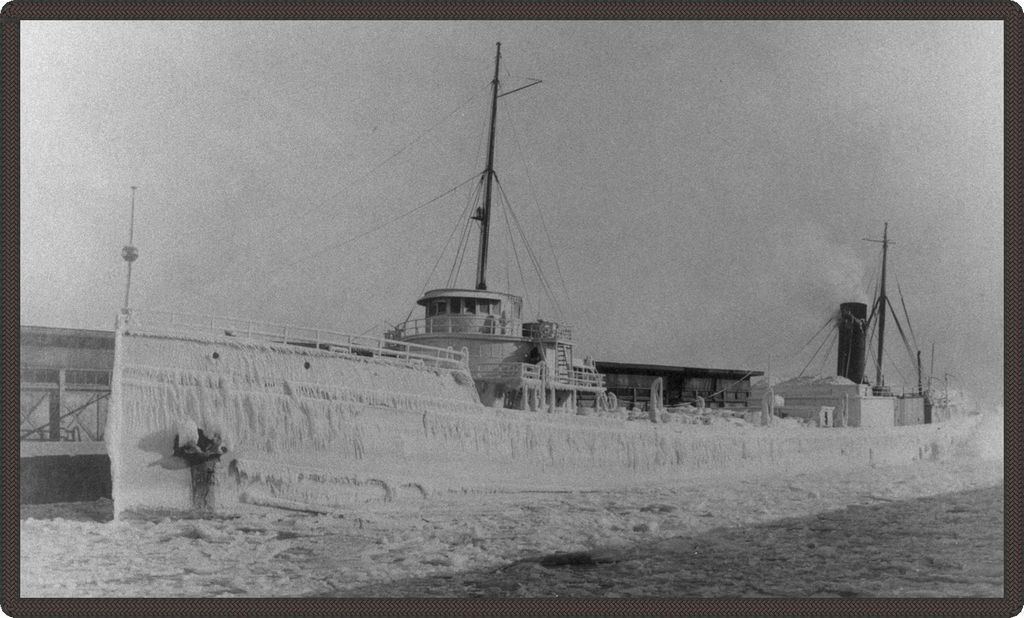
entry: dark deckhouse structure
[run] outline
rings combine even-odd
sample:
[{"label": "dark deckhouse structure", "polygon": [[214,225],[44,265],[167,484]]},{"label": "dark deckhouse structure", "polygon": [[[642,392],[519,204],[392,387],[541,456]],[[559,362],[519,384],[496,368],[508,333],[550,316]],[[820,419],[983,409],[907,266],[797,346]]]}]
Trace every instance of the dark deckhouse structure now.
[{"label": "dark deckhouse structure", "polygon": [[655,379],[662,377],[664,405],[694,404],[699,396],[708,406],[727,407],[744,407],[750,392],[750,381],[752,377],[762,376],[764,372],[733,369],[718,369],[648,364],[638,364],[596,361],[597,372],[605,374],[607,390],[616,395],[620,404],[629,407],[646,407],[649,402],[651,386]]}]

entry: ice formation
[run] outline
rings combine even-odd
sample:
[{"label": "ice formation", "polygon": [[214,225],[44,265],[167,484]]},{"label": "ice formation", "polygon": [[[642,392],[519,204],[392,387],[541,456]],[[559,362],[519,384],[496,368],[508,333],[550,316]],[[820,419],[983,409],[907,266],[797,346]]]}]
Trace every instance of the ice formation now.
[{"label": "ice formation", "polygon": [[664,411],[629,422],[625,411],[583,415],[498,409],[482,406],[465,365],[435,366],[408,360],[369,357],[232,337],[198,337],[119,327],[107,437],[112,467],[115,510],[190,509],[190,476],[181,461],[171,456],[175,435],[193,435],[193,427],[221,435],[229,449],[216,468],[213,508],[224,511],[252,504],[316,510],[351,507],[368,501],[421,498],[443,491],[591,490],[670,482],[682,475],[772,471],[864,465],[885,461],[909,461],[932,448],[949,448],[955,434],[934,425],[830,432],[788,427],[697,426],[669,421],[686,415]]}]

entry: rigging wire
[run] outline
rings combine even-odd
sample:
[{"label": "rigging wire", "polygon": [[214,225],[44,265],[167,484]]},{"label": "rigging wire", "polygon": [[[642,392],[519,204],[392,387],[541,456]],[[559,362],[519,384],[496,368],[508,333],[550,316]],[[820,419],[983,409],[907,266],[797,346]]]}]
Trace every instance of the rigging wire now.
[{"label": "rigging wire", "polygon": [[439,126],[444,123],[472,101],[480,96],[483,90],[479,90],[467,98],[455,108],[442,118],[420,133],[409,142],[365,171],[343,186],[329,197],[315,204],[296,217],[293,221],[300,221],[320,209],[339,196],[345,191],[374,173],[382,167],[406,151]]},{"label": "rigging wire", "polygon": [[900,368],[899,365],[890,359],[889,360],[890,367],[892,367],[900,378],[902,382],[901,383],[905,387],[908,382],[906,378]]},{"label": "rigging wire", "polygon": [[[449,119],[472,101],[480,96],[486,89],[480,89],[475,93],[469,96],[442,118],[423,131],[410,141],[354,178],[328,197],[315,203],[296,216],[290,218],[290,223],[300,223],[314,213],[320,210],[334,200],[344,192],[371,175],[388,163],[403,153]],[[264,234],[260,234],[255,238],[251,239],[239,250],[243,252],[249,251],[259,240],[259,246],[265,247],[268,242]],[[262,226],[267,234],[274,233],[273,240],[281,242],[280,226]],[[249,264],[249,262],[233,262],[223,261],[223,264],[213,279],[218,279],[231,264],[240,263]],[[273,211],[253,220],[255,224],[270,218]],[[295,233],[283,238],[286,242],[294,239]],[[328,215],[327,221],[337,217]],[[277,270],[269,271],[268,276]]]},{"label": "rigging wire", "polygon": [[[871,341],[875,339],[875,332],[877,329],[877,322],[871,323],[870,324],[866,338],[865,347],[868,351],[873,353],[871,344],[870,346]],[[877,362],[873,365],[877,368]]]},{"label": "rigging wire", "polygon": [[553,293],[549,282],[544,274],[539,261],[528,240],[525,230],[521,224],[500,182],[498,184],[500,193],[503,200],[507,207],[513,222],[523,241],[524,247],[538,276],[538,279],[548,299],[554,305],[556,312],[560,314],[560,308]]},{"label": "rigging wire", "polygon": [[915,355],[897,317],[890,301],[886,299],[887,304],[888,304],[899,333],[906,349],[911,359],[911,361],[916,363]]},{"label": "rigging wire", "polygon": [[[226,89],[233,89],[242,95],[242,99],[252,104],[258,109],[252,111],[259,116],[273,117],[280,111],[270,103],[273,95],[278,93],[256,92],[254,84],[231,72],[220,75],[221,86]],[[281,176],[283,171],[294,171],[295,163],[300,160],[292,153],[282,153],[280,145],[273,140],[264,137],[265,132],[257,132],[250,135],[262,151],[275,153],[285,160],[284,164],[274,166],[275,174],[262,174],[262,181],[254,186],[256,195],[263,195],[270,184]],[[253,221],[261,222],[283,211],[285,206],[278,204]],[[292,53],[282,58],[277,58],[276,61],[286,64],[299,56],[301,50],[297,48]],[[219,269],[212,279],[219,279],[226,269],[236,262],[223,260]],[[245,243],[241,250],[246,252],[254,245],[255,239]]]},{"label": "rigging wire", "polygon": [[[821,353],[821,366],[824,366],[824,363],[828,358],[829,351],[834,347],[833,343],[833,337],[840,332],[838,323],[837,326],[828,330],[821,342],[821,344],[808,361],[804,368],[805,371],[809,365],[818,358],[818,354]],[[818,372],[820,373],[820,366]],[[803,373],[801,370],[801,377]]]},{"label": "rigging wire", "polygon": [[424,285],[421,291],[421,296],[426,290],[432,277],[436,271],[440,263],[444,256],[445,252],[455,235],[455,233],[459,228],[459,224],[465,216],[466,212],[471,205],[470,201],[460,214],[454,225],[439,253],[438,257],[433,267],[425,280]]},{"label": "rigging wire", "polygon": [[547,240],[564,293],[569,306],[569,310],[572,311],[573,303],[563,274],[549,229],[544,218],[543,210],[537,197],[535,185],[519,137],[516,120],[516,112],[510,103],[506,103],[506,107],[510,110],[510,115],[513,138],[519,155],[526,172],[527,184],[530,196],[539,214],[539,218]]},{"label": "rigging wire", "polygon": [[[456,257],[457,261],[453,266],[453,270],[450,276],[449,287],[456,287],[462,267],[469,253],[469,246],[471,237],[472,217],[466,216],[464,219],[463,231],[459,251]],[[477,204],[481,203],[484,180],[482,175],[481,179],[477,186],[477,191],[467,203],[467,207],[471,210]]]},{"label": "rigging wire", "polygon": [[869,356],[872,360],[872,364],[876,367],[878,366],[876,355],[874,351],[872,350],[870,345],[865,346],[865,347]]},{"label": "rigging wire", "polygon": [[[471,211],[475,204],[479,203],[484,180],[481,175],[475,191],[468,196],[466,205],[461,216],[460,220],[463,224],[459,242],[456,248],[456,254],[446,283],[446,287],[454,287],[457,281],[464,260],[467,252],[472,218],[466,215],[467,212]],[[455,226],[458,227],[458,221]]]},{"label": "rigging wire", "polygon": [[[444,256],[447,248],[455,235],[455,233],[459,228],[459,222],[462,221],[466,214],[466,210],[472,205],[471,200],[459,215],[438,255],[433,267],[427,276],[420,294],[421,297],[426,291],[430,281]],[[412,315],[415,310],[415,305],[412,305],[403,322],[407,322],[411,319]]]},{"label": "rigging wire", "polygon": [[510,262],[508,254],[508,245],[504,245],[503,248],[506,283],[505,290],[509,291],[511,290],[510,275]]},{"label": "rigging wire", "polygon": [[877,300],[879,296],[881,284],[880,278],[881,262],[881,256],[879,255],[876,259],[876,266],[874,269],[875,275],[872,276],[873,288],[871,312],[868,316],[867,321],[869,324],[873,324],[876,311],[877,311]]},{"label": "rigging wire", "polygon": [[835,328],[830,334],[827,340],[829,342],[825,348],[826,352],[822,357],[822,361],[819,367],[818,375],[823,375],[825,364],[829,360],[831,353],[830,351],[835,348],[835,343],[838,337],[838,328]]},{"label": "rigging wire", "polygon": [[906,306],[900,284],[898,274],[894,273],[896,279],[898,292],[908,327],[915,349],[920,349],[915,336]]},{"label": "rigging wire", "polygon": [[446,283],[446,287],[454,287],[460,273],[465,256],[469,237],[469,223],[470,219],[466,217],[463,227],[463,231],[460,237],[460,241],[452,267],[449,273],[449,277]]},{"label": "rigging wire", "polygon": [[796,357],[800,356],[809,344],[821,334],[825,329],[827,327],[834,322],[836,316],[830,316],[814,335],[810,338],[805,343],[792,357]]},{"label": "rigging wire", "polygon": [[528,241],[526,234],[509,202],[502,185],[498,182],[499,191],[506,205],[511,218],[523,240],[524,247],[537,273],[538,279],[544,292],[553,305],[557,316],[561,318],[561,309],[542,270],[534,252]]},{"label": "rigging wire", "polygon": [[[368,328],[360,333],[359,336],[365,336],[378,327],[377,323],[375,323]],[[382,321],[386,328],[392,326],[386,322]]]},{"label": "rigging wire", "polygon": [[[893,368],[900,377],[905,383],[905,378],[897,365],[893,362],[891,358],[888,358],[887,361],[889,363],[889,367]],[[878,366],[877,358],[875,353],[870,346],[866,346],[870,357],[876,367]],[[883,382],[884,380],[885,371],[883,366]]]},{"label": "rigging wire", "polygon": [[[526,295],[527,287],[524,271],[521,263],[514,239],[512,224],[509,219],[510,208],[507,207],[502,209],[502,212],[506,222],[506,227],[509,237],[509,245],[512,249],[520,276],[521,283],[523,287],[524,297],[530,298]],[[499,184],[499,192],[500,190],[500,182]]]},{"label": "rigging wire", "polygon": [[825,345],[831,338],[832,333],[837,330],[834,326],[833,331],[830,331],[828,336],[825,337],[811,358],[798,375],[798,377],[802,377],[807,369],[815,359]]},{"label": "rigging wire", "polygon": [[[469,223],[469,217],[465,217],[461,220],[462,226],[462,230],[457,244],[454,258],[446,282],[445,287],[454,287],[453,281],[457,278],[458,273],[461,269],[461,260],[464,254],[465,247],[467,242]],[[455,226],[458,227],[458,221]]]},{"label": "rigging wire", "polygon": [[331,250],[362,238],[398,221],[436,202],[459,189],[476,178],[476,174],[448,190],[415,207],[372,228],[356,235],[331,244],[311,254],[306,255],[298,259],[287,262],[265,274],[268,278],[286,268],[295,266],[298,262],[315,258]]}]

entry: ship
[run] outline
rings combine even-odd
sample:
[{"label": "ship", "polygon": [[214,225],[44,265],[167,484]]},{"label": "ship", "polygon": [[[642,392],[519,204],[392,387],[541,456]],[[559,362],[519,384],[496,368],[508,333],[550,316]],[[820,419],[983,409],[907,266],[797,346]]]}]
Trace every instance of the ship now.
[{"label": "ship", "polygon": [[267,508],[331,512],[396,501],[429,499],[447,492],[529,492],[599,491],[680,482],[695,475],[782,473],[807,467],[853,467],[914,460],[935,449],[952,447],[957,434],[937,431],[934,424],[874,427],[867,423],[853,431],[810,434],[760,426],[699,427],[670,421],[679,415],[664,409],[656,379],[648,415],[626,415],[617,406],[593,362],[577,353],[572,326],[555,321],[523,320],[523,297],[489,288],[486,282],[497,101],[500,96],[501,43],[496,47],[483,204],[472,216],[479,222],[480,236],[475,288],[446,287],[425,291],[416,303],[424,312],[374,337],[232,317],[190,315],[126,308],[117,317],[106,441],[110,458],[115,516],[184,511],[210,513]]},{"label": "ship", "polygon": [[[914,348],[915,339],[901,288],[899,299],[906,325],[905,329],[886,291],[889,238],[887,221],[880,240],[864,239],[882,244],[881,269],[878,290],[868,313],[868,304],[860,302],[843,302],[818,333],[831,325],[836,342],[836,374],[827,376],[800,376],[775,384],[770,384],[770,379],[751,388],[750,404],[769,399],[774,405],[774,412],[781,417],[791,416],[814,422],[820,426],[885,427],[939,423],[972,412],[960,402],[950,401],[948,387],[939,392],[932,376],[925,377],[922,370],[921,351]],[[885,355],[886,316],[893,318],[917,382],[895,386],[886,382],[883,370]],[[874,360],[875,380],[871,381],[866,370],[870,343],[877,343]],[[934,345],[931,362],[934,368]]]}]

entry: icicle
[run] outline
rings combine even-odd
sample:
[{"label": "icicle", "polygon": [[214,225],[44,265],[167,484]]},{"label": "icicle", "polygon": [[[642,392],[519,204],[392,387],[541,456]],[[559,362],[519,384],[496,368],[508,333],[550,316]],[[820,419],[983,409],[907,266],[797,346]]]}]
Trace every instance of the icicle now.
[{"label": "icicle", "polygon": [[[844,464],[865,459],[869,442],[876,461],[897,457],[913,441],[903,436],[863,432],[835,432],[834,438],[809,440],[801,434],[783,434],[772,428],[756,429],[763,434],[725,433],[712,427],[626,422],[621,411],[582,416],[483,407],[474,387],[459,380],[459,370],[385,362],[358,356],[344,357],[315,350],[299,351],[257,343],[150,336],[118,336],[109,435],[116,507],[187,507],[188,479],[186,471],[166,467],[160,462],[170,452],[175,434],[191,436],[193,427],[220,434],[229,449],[224,468],[235,470],[217,487],[219,508],[237,504],[244,492],[300,503],[338,505],[425,495],[436,490],[490,490],[535,484],[565,488],[628,486],[639,477],[670,480],[689,473],[711,474],[743,465],[750,469],[805,465],[811,461],[833,461],[841,451]],[[555,399],[542,382],[524,385],[521,401],[525,408],[541,410]],[[617,402],[610,396],[600,407],[617,408]]]}]

